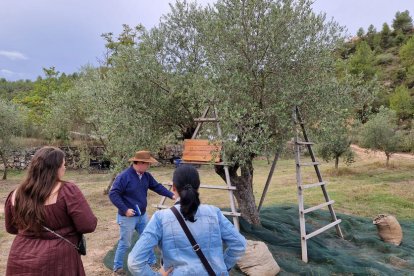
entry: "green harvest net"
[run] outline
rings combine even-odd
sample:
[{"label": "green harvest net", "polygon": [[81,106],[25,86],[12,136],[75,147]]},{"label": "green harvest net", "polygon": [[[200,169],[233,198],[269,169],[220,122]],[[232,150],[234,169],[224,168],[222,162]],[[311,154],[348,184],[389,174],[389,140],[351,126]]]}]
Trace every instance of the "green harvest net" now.
[{"label": "green harvest net", "polygon": [[[304,264],[301,260],[301,253],[298,212],[297,206],[274,206],[263,208],[260,214],[262,227],[254,227],[243,220],[240,221],[242,234],[249,240],[259,240],[265,242],[281,269],[280,275],[414,275],[414,223],[407,221],[399,221],[403,230],[403,240],[400,246],[384,243],[378,236],[376,226],[372,224],[372,219],[339,214],[336,216],[343,221],[340,225],[345,239],[338,238],[334,227],[308,240],[308,254],[309,262]],[[330,213],[326,211],[316,211],[306,215],[307,234],[324,226],[330,222]],[[104,261],[108,269],[112,267],[115,246],[106,256]],[[232,270],[231,275],[245,275],[237,268]]]}]

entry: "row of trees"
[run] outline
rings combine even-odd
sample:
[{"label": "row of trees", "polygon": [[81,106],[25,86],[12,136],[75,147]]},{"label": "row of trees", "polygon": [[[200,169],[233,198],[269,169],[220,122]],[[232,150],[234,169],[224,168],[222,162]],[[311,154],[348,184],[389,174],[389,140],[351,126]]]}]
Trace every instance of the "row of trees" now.
[{"label": "row of trees", "polygon": [[362,26],[357,32],[357,37],[361,40],[366,41],[373,51],[374,50],[379,51],[388,49],[396,45],[400,45],[406,41],[407,35],[412,34],[414,29],[412,17],[410,15],[408,10],[402,12],[397,12],[394,19],[393,18],[392,29],[387,23],[383,23],[381,32],[377,32],[376,28],[371,24],[368,28],[366,34]]},{"label": "row of trees", "polygon": [[[352,70],[361,64],[350,59],[338,61],[335,51],[344,43],[343,28],[332,21],[326,21],[324,14],[315,14],[311,8],[312,1],[274,0],[221,0],[211,6],[202,7],[192,2],[177,1],[156,27],[148,31],[140,25],[134,28],[125,25],[122,33],[116,38],[110,33],[104,34],[107,52],[100,68],[86,67],[72,77],[62,76],[52,68],[45,71],[46,76],[34,89],[35,93],[26,94],[13,100],[20,107],[25,107],[29,118],[46,138],[68,137],[69,132],[75,130],[96,138],[105,148],[109,159],[120,169],[130,154],[138,148],[156,149],[161,145],[191,136],[196,126],[194,121],[208,104],[214,104],[218,109],[222,124],[227,158],[234,163],[230,170],[231,181],[237,188],[235,194],[243,217],[250,223],[260,224],[253,192],[254,165],[252,160],[257,156],[282,147],[292,136],[291,112],[294,106],[299,106],[315,136],[320,137],[324,159],[335,159],[338,166],[340,156],[352,161],[350,150],[350,122],[369,122],[372,105],[379,90],[378,84],[368,70]],[[222,167],[216,167],[216,172],[224,179]],[[228,134],[238,139],[226,139]]]},{"label": "row of trees", "polygon": [[13,82],[9,82],[4,79],[0,79],[0,161],[4,167],[3,179],[7,178],[7,156],[14,150],[23,147],[13,139],[17,136],[41,138],[67,138],[67,135],[63,135],[51,136],[49,131],[50,123],[49,119],[51,108],[55,103],[54,98],[59,94],[65,93],[72,87],[74,82],[77,78],[77,73],[67,76],[56,71],[54,67],[44,69],[45,78],[39,77],[36,81],[24,80]]}]

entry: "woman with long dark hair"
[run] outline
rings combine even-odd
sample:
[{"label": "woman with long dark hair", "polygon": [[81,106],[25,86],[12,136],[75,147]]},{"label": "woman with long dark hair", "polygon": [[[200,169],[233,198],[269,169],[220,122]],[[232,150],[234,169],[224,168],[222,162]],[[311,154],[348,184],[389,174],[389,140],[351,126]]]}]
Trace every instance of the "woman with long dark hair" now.
[{"label": "woman with long dark hair", "polygon": [[62,180],[65,173],[65,153],[59,149],[52,147],[43,147],[36,152],[31,161],[25,180],[13,191],[9,195],[5,204],[5,222],[7,232],[16,235],[10,250],[7,265],[6,275],[85,275],[84,269],[80,255],[75,247],[78,243],[83,233],[89,233],[95,231],[97,220],[80,190],[75,184]]},{"label": "woman with long dark hair", "polygon": [[[176,169],[173,176],[173,191],[179,201],[170,209],[155,212],[130,254],[128,258],[128,265],[130,272],[134,275],[160,275],[151,270],[147,260],[152,248],[157,245],[161,248],[163,260],[163,266],[160,271],[163,276],[171,273],[175,275],[228,275],[228,272],[244,254],[246,245],[246,240],[223,215],[219,208],[209,205],[200,205],[199,192],[200,180],[198,172],[193,166],[183,165]],[[195,247],[190,242],[172,208],[178,209],[177,215],[182,216],[186,225],[197,243]],[[202,261],[197,253],[201,249],[206,260]],[[210,266],[211,270],[208,273],[205,262]],[[223,244],[227,246],[223,252]]]}]

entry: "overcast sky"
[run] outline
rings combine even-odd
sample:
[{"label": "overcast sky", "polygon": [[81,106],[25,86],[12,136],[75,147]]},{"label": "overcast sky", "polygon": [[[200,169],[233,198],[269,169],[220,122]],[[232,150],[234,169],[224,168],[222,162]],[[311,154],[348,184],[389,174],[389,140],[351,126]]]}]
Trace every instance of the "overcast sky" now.
[{"label": "overcast sky", "polygon": [[[158,23],[161,16],[169,11],[169,0],[32,0],[0,0],[0,77],[8,80],[27,79],[35,80],[38,75],[43,75],[42,68],[54,66],[59,72],[72,73],[78,71],[83,65],[90,64],[96,65],[98,60],[104,52],[104,41],[101,37],[102,33],[112,32],[119,35],[123,23],[134,26],[141,22],[146,28],[150,28]],[[326,12],[329,18],[333,17],[340,24],[347,27],[349,34],[355,34],[359,27],[366,29],[371,23],[380,31],[384,22],[391,24],[396,12],[400,11],[409,10],[411,16],[414,16],[414,0],[315,0],[314,10],[318,12]],[[199,3],[211,3],[215,0],[198,0]]]}]

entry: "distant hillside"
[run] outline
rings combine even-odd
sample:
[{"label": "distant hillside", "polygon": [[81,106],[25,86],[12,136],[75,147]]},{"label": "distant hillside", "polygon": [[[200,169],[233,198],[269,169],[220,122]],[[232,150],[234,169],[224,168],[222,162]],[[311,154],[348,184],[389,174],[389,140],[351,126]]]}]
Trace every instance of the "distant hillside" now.
[{"label": "distant hillside", "polygon": [[397,12],[391,27],[386,23],[383,24],[381,31],[377,31],[373,25],[369,26],[366,32],[363,28],[359,29],[355,37],[345,43],[338,53],[344,65],[342,65],[348,72],[362,76],[366,81],[377,80],[381,87],[373,104],[374,110],[382,105],[395,110],[399,115],[400,119],[407,120],[411,120],[414,116],[414,32],[413,21],[407,10],[403,12]]},{"label": "distant hillside", "polygon": [[25,94],[32,90],[34,86],[33,82],[29,80],[21,80],[12,82],[7,80],[3,78],[0,78],[0,98],[10,100],[18,94],[23,93],[21,94]]}]

